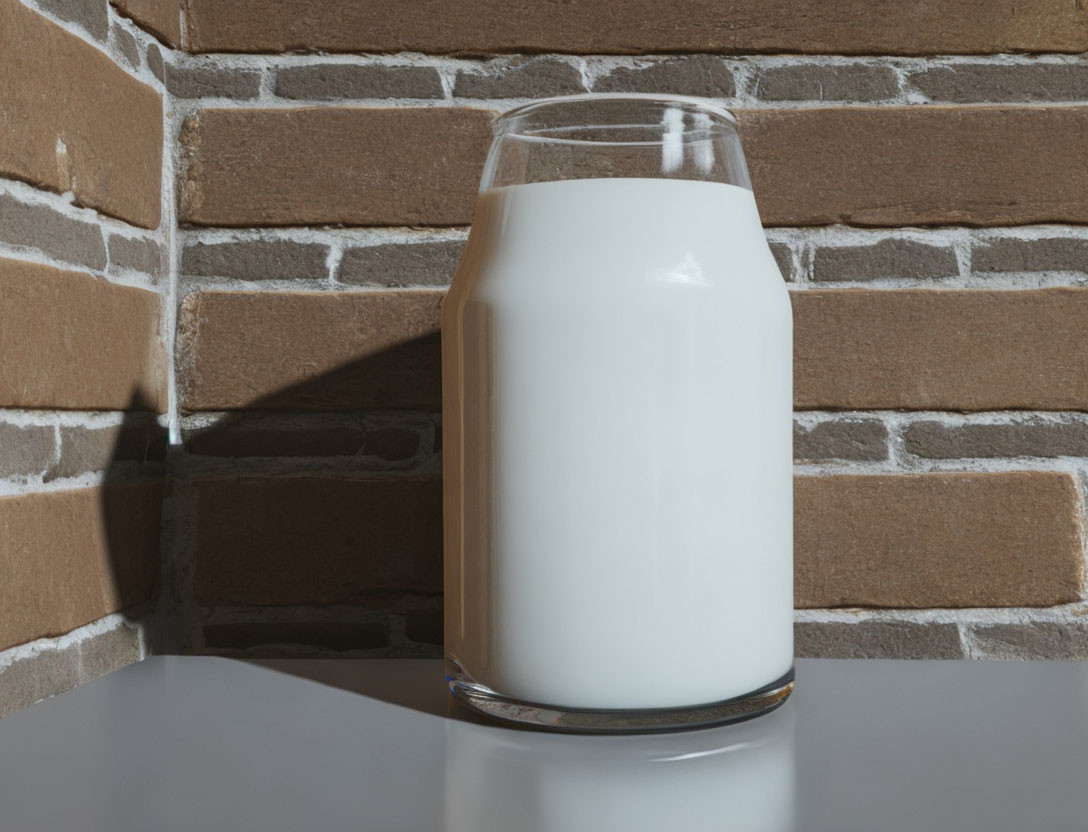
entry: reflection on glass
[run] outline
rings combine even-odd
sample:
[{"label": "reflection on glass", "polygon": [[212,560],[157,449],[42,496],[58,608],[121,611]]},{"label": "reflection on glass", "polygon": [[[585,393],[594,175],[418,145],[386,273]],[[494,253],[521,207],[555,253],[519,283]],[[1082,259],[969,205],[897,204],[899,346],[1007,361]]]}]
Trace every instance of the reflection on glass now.
[{"label": "reflection on glass", "polygon": [[450,720],[447,726],[444,832],[662,832],[669,829],[679,832],[791,832],[794,828],[794,712],[789,702],[773,714],[734,726],[698,732],[635,736],[566,736],[507,730]]}]

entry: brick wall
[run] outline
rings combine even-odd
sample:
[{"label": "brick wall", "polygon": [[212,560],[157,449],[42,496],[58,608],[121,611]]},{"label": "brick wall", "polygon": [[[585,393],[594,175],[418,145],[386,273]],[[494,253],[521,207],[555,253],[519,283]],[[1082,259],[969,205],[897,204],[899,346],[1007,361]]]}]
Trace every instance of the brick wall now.
[{"label": "brick wall", "polygon": [[[796,325],[797,644],[800,655],[855,656],[1065,658],[1088,656],[1083,497],[1088,467],[1088,235],[1088,12],[1070,3],[954,2],[648,2],[419,3],[401,9],[350,2],[113,0],[108,24],[137,41],[135,75],[165,97],[163,232],[130,231],[170,250],[162,288],[166,326],[178,316],[170,408],[185,446],[168,460],[173,485],[164,509],[164,619],[182,650],[240,655],[437,655],[441,638],[440,455],[437,311],[464,241],[494,112],[533,98],[587,91],[650,91],[711,96],[736,110],[768,237],[793,295]],[[73,189],[77,203],[113,216],[105,200]],[[124,14],[161,39],[157,47]],[[92,40],[84,23],[67,27]]]},{"label": "brick wall", "polygon": [[157,603],[166,415],[171,399],[167,383],[170,310],[167,260],[174,205],[163,188],[163,90],[143,56],[159,50],[150,36],[103,4],[44,1],[35,6],[0,0],[0,271],[0,715],[145,656],[147,648],[146,615]]}]

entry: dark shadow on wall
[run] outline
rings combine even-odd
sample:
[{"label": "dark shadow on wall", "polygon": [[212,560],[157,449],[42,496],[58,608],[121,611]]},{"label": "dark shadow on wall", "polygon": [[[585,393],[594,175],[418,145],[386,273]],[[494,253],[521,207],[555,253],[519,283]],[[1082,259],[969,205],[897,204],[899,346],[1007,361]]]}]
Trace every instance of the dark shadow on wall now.
[{"label": "dark shadow on wall", "polygon": [[[437,656],[441,646],[441,588],[440,339],[437,332],[379,351],[254,399],[244,410],[183,415],[182,443],[167,448],[164,431],[149,413],[130,412],[114,443],[101,503],[116,583],[126,599],[159,595],[158,602],[145,603],[135,614],[156,608],[149,627],[153,653],[199,652],[246,657]],[[155,552],[146,545],[151,524],[161,528],[161,544]],[[133,410],[147,409],[147,402],[134,399]]]}]

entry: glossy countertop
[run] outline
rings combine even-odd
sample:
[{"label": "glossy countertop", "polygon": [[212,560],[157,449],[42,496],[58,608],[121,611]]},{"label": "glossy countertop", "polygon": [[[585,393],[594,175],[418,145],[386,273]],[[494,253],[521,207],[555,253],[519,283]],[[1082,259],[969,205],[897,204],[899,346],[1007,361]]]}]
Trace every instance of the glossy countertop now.
[{"label": "glossy countertop", "polygon": [[287,660],[252,662],[222,658],[165,656],[149,659],[0,720],[0,827],[4,832],[170,830],[374,830],[378,832],[639,832],[725,830],[844,832],[1088,830],[1088,664],[801,660],[797,666],[797,691],[784,707],[764,717],[726,728],[647,736],[568,736],[502,728],[483,723],[447,701],[440,662],[428,660]]}]

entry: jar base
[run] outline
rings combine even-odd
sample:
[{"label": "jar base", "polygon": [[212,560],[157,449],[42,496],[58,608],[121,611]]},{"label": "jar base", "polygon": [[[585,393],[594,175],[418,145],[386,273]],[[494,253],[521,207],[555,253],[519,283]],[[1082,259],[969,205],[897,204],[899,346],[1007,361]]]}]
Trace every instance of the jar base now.
[{"label": "jar base", "polygon": [[636,709],[595,709],[573,708],[521,701],[501,694],[472,679],[454,658],[446,658],[446,682],[454,699],[472,710],[497,721],[554,732],[593,734],[616,734],[659,733],[707,728],[748,720],[774,710],[786,701],[794,687],[794,667],[780,678],[752,692],[725,700],[697,705],[671,708]]}]

